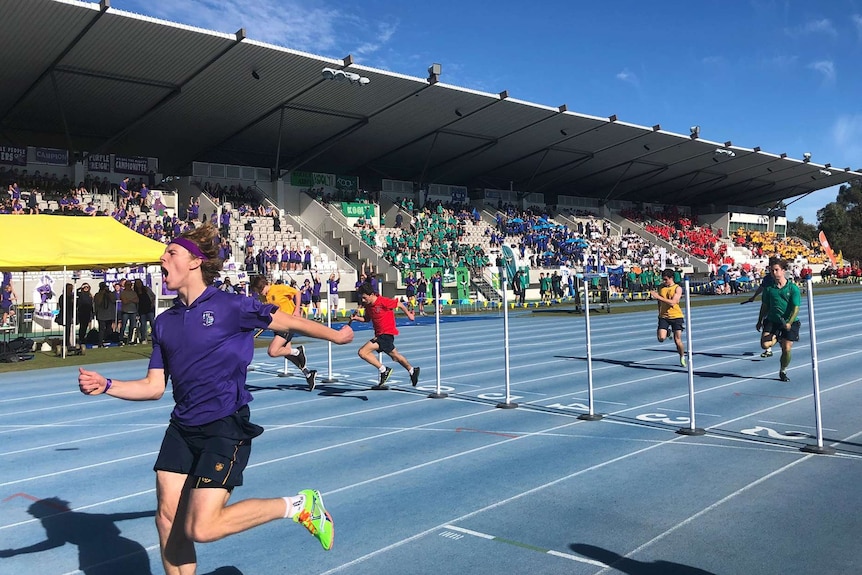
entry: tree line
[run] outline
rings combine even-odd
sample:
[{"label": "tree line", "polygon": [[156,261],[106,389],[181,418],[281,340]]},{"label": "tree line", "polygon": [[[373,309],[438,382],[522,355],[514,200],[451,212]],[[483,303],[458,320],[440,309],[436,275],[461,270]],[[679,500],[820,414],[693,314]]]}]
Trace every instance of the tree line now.
[{"label": "tree line", "polygon": [[810,242],[817,242],[819,231],[823,230],[835,254],[841,252],[845,260],[852,262],[862,262],[862,181],[855,181],[847,185],[841,186],[835,200],[817,211],[818,226],[803,222],[803,217],[799,217],[794,221],[788,223],[788,235],[795,236]]}]

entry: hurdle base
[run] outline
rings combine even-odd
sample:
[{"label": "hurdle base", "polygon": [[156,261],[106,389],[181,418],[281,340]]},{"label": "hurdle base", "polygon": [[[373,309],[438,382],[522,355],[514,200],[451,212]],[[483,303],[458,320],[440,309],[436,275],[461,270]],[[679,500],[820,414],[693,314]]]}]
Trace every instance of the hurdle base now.
[{"label": "hurdle base", "polygon": [[577,419],[587,421],[597,421],[602,420],[604,416],[600,414],[590,414],[587,413],[583,414],[577,415]]},{"label": "hurdle base", "polygon": [[448,394],[444,392],[439,393],[435,392],[428,395],[428,398],[437,399],[447,398]]},{"label": "hurdle base", "polygon": [[496,405],[495,407],[502,409],[513,409],[518,407],[517,403],[502,402],[497,404]]},{"label": "hurdle base", "polygon": [[335,377],[324,377],[326,378],[322,378],[318,381],[325,383],[334,383],[339,382],[339,379]]},{"label": "hurdle base", "polygon": [[826,455],[832,455],[837,451],[833,448],[824,446],[823,447],[816,445],[807,445],[799,449],[801,451],[807,453]]},{"label": "hurdle base", "polygon": [[677,434],[691,436],[701,436],[706,434],[705,430],[701,428],[681,428],[676,431]]},{"label": "hurdle base", "polygon": [[281,378],[286,377],[291,377],[292,374],[291,373],[281,372],[277,372],[277,377]]},{"label": "hurdle base", "polygon": [[381,390],[379,391],[385,390],[389,390],[389,386],[385,385],[375,385],[369,388],[372,390]]}]

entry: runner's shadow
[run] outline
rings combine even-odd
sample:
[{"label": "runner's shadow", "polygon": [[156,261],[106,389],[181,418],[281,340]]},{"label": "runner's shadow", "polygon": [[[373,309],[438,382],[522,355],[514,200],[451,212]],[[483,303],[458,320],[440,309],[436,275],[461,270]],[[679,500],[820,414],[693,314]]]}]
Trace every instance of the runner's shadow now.
[{"label": "runner's shadow", "polygon": [[318,391],[320,396],[331,397],[355,398],[364,401],[368,401],[369,399],[367,395],[350,395],[350,393],[357,390],[348,388],[344,388],[318,384],[314,391]]},{"label": "runner's shadow", "polygon": [[[732,353],[722,353],[700,352],[691,352],[695,356],[702,356],[716,358],[741,359],[749,358],[754,359],[760,359],[759,353],[755,354],[754,352]],[[677,353],[675,349],[654,349],[656,348],[644,350],[648,351],[670,353],[676,355]]]},{"label": "runner's shadow", "polygon": [[644,562],[624,557],[612,551],[596,546],[585,544],[571,544],[570,549],[579,554],[600,562],[612,568],[628,575],[715,575],[714,573],[688,565],[660,560],[649,562]]},{"label": "runner's shadow", "polygon": [[42,552],[61,547],[68,543],[78,546],[79,569],[86,575],[152,575],[148,553],[140,543],[123,537],[115,522],[155,516],[155,511],[108,514],[94,514],[72,511],[67,501],[54,497],[36,501],[29,506],[28,512],[40,521],[46,533],[46,540],[22,548],[0,550],[0,557],[4,558],[22,554]]},{"label": "runner's shadow", "polygon": [[[592,357],[593,362],[601,362],[613,365],[619,365],[629,368],[663,372],[670,373],[678,373],[685,372],[686,368],[676,366],[653,364],[646,364],[638,362],[623,360],[617,360],[608,358]],[[776,378],[764,377],[759,377],[732,373],[708,371],[695,369],[693,375],[706,378],[732,378],[756,380],[773,380]],[[553,356],[562,359],[569,359],[582,360],[586,361],[586,357],[570,356]]]},{"label": "runner's shadow", "polygon": [[209,572],[203,575],[243,575],[243,573],[237,568],[233,566],[222,566],[213,571]]}]

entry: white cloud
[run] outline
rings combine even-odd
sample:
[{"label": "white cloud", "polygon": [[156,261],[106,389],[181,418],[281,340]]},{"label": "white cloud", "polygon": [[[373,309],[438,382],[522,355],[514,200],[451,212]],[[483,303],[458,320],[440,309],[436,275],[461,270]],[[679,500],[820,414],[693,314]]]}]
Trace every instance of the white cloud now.
[{"label": "white cloud", "polygon": [[791,28],[786,28],[785,31],[789,36],[796,37],[817,34],[825,34],[829,36],[837,38],[839,34],[837,30],[829,19],[811,20],[799,26]]},{"label": "white cloud", "polygon": [[853,14],[851,20],[855,27],[859,40],[862,40],[862,15],[858,14]]},{"label": "white cloud", "polygon": [[629,83],[635,86],[639,86],[639,80],[637,76],[626,68],[620,72],[616,74],[616,78],[621,81]]},{"label": "white cloud", "polygon": [[323,3],[312,4],[301,0],[195,0],[172,1],[115,0],[113,4],[119,9],[140,12],[162,19],[225,33],[233,33],[240,28],[245,28],[248,38],[326,56],[341,57],[353,50],[357,54],[369,54],[378,50],[391,39],[397,29],[397,24],[374,24],[365,20],[360,16]]},{"label": "white cloud", "polygon": [[818,61],[808,64],[807,68],[815,71],[821,74],[826,82],[832,83],[835,81],[836,75],[835,67],[832,61],[825,60],[821,61]]},{"label": "white cloud", "polygon": [[398,22],[392,23],[381,22],[377,24],[377,33],[374,41],[365,42],[356,48],[354,52],[358,56],[368,55],[379,51],[383,46],[389,42],[397,30],[398,26]]}]

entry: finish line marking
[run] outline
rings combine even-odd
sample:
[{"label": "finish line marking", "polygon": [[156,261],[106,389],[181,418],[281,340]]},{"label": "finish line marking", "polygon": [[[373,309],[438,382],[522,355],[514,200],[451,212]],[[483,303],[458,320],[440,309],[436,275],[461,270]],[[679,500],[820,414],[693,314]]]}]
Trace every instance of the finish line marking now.
[{"label": "finish line marking", "polygon": [[[599,567],[605,568],[609,566],[601,562],[570,554],[542,548],[524,543],[503,538],[451,525],[445,525],[444,529],[458,532],[484,539],[503,543],[517,547],[566,559]],[[440,535],[446,536],[445,532]]]}]

